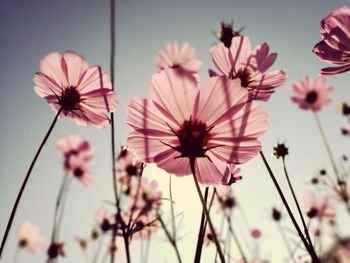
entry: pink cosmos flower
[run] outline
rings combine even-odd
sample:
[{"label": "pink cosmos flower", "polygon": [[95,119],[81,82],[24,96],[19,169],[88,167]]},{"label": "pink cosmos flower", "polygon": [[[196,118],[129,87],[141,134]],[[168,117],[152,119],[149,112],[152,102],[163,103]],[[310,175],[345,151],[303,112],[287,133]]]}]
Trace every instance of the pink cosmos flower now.
[{"label": "pink cosmos flower", "polygon": [[111,83],[108,75],[102,71],[99,66],[95,66],[89,67],[88,63],[83,57],[76,53],[67,51],[62,54],[55,52],[50,53],[43,57],[40,62],[40,72],[36,73],[33,79],[34,83],[34,89],[37,94],[48,102],[56,112],[60,111],[60,118],[68,116],[74,120],[80,125],[94,124],[98,127],[104,127],[110,123],[106,113],[114,111],[117,104],[115,92],[111,89]]},{"label": "pink cosmos flower", "polygon": [[193,74],[197,74],[202,64],[202,62],[196,58],[193,47],[188,43],[184,43],[180,45],[175,42],[168,42],[165,47],[165,50],[159,52],[156,58],[156,64],[159,70],[162,70],[168,68],[172,68],[179,69],[185,72]]},{"label": "pink cosmos flower", "polygon": [[338,74],[343,73],[350,70],[350,10],[348,7],[344,6],[334,11],[321,21],[321,26],[320,30],[323,40],[316,44],[312,51],[322,60],[337,66],[334,67],[329,67],[321,69],[321,74],[326,75],[334,75]]},{"label": "pink cosmos flower", "polygon": [[213,201],[213,205],[218,205],[220,210],[225,211],[229,211],[233,209],[236,205],[236,200],[233,194],[232,188],[228,186],[224,185],[217,185],[219,186],[215,186],[216,194],[216,195]]},{"label": "pink cosmos flower", "polygon": [[154,163],[172,175],[183,176],[191,174],[189,159],[195,159],[195,168],[198,181],[203,185],[227,184],[231,174],[228,163],[243,163],[254,157],[262,147],[257,138],[267,131],[267,116],[258,105],[247,103],[248,97],[246,90],[241,87],[239,80],[231,80],[225,77],[212,77],[201,90],[191,81],[178,75],[171,70],[165,70],[153,76],[150,89],[151,100],[136,98],[129,104],[127,122],[134,130],[128,135],[128,144],[139,159],[149,163]]},{"label": "pink cosmos flower", "polygon": [[69,136],[62,138],[57,141],[57,146],[56,146],[59,153],[65,158],[64,163],[64,170],[67,171],[71,170],[71,158],[79,156],[82,160],[82,161],[87,163],[91,161],[93,156],[92,155],[93,151],[91,146],[89,142],[85,140],[83,140],[80,136],[76,135],[69,135]]},{"label": "pink cosmos flower", "polygon": [[306,206],[308,210],[307,215],[311,218],[318,218],[318,220],[322,221],[323,219],[332,220],[335,218],[335,212],[333,208],[331,206],[329,202],[329,197],[317,197],[311,192],[305,192],[303,196],[304,201]]},{"label": "pink cosmos flower", "polygon": [[92,181],[92,177],[89,166],[90,162],[92,159],[92,149],[88,141],[84,140],[77,135],[71,135],[66,137],[59,139],[57,143],[57,148],[60,154],[64,156],[65,160],[64,161],[64,170],[67,172],[71,172],[74,177],[86,186],[90,185]]},{"label": "pink cosmos flower", "polygon": [[21,248],[26,248],[29,252],[34,253],[39,252],[42,248],[44,243],[44,239],[40,233],[39,228],[34,225],[28,222],[25,222],[21,224],[17,234],[18,243]]},{"label": "pink cosmos flower", "polygon": [[137,159],[136,159],[133,151],[132,151],[127,147],[122,147],[118,157],[116,159],[116,167],[117,165],[116,171],[119,177],[119,181],[123,184],[127,184],[131,181],[132,177],[137,177],[141,176],[141,173],[144,167],[144,164]]},{"label": "pink cosmos flower", "polygon": [[211,56],[213,61],[220,73],[231,79],[239,79],[241,83],[241,86],[247,88],[251,99],[258,100],[267,101],[276,88],[284,84],[286,80],[286,73],[281,70],[277,70],[266,73],[266,72],[274,63],[277,57],[276,53],[269,54],[269,47],[267,43],[263,43],[252,50],[249,38],[245,36],[232,37],[232,42],[229,50],[223,43],[219,43],[210,49]]},{"label": "pink cosmos flower", "polygon": [[152,237],[158,230],[160,228],[158,223],[156,217],[149,215],[146,215],[139,217],[136,221],[132,231],[133,232],[132,237],[132,239],[137,240],[135,239],[151,240]]},{"label": "pink cosmos flower", "polygon": [[90,169],[88,163],[87,163],[83,160],[81,156],[72,156],[71,159],[70,163],[71,167],[70,170],[72,171],[72,175],[80,182],[85,186],[90,186],[92,182],[93,177],[92,177]]},{"label": "pink cosmos flower", "polygon": [[301,109],[308,110],[310,109],[314,112],[320,111],[322,107],[331,103],[330,95],[333,91],[333,87],[327,84],[325,78],[319,76],[313,81],[307,76],[302,78],[300,85],[296,84],[291,85],[293,90],[297,95],[291,98],[294,103],[298,104]]}]

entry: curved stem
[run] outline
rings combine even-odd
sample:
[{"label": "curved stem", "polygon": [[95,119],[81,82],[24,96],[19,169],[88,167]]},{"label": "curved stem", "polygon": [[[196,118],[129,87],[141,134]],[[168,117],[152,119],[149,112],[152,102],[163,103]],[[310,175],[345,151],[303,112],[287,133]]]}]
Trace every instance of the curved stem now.
[{"label": "curved stem", "polygon": [[214,240],[220,259],[222,263],[226,262],[218,240],[216,235],[214,227],[211,220],[207,206],[207,205],[204,199],[199,185],[196,177],[195,166],[195,159],[190,158],[190,164],[193,177],[198,194],[203,207],[204,212],[206,216],[207,220],[209,224],[210,229],[214,238]]},{"label": "curved stem", "polygon": [[172,191],[172,183],[171,176],[173,175],[169,174],[169,189],[170,201],[170,205],[172,220],[172,226],[173,234],[172,232],[173,238],[175,241],[176,239],[176,233],[175,218],[174,205]]},{"label": "curved stem", "polygon": [[20,200],[25,188],[32,171],[37,160],[40,154],[43,147],[47,141],[58,119],[58,117],[62,111],[61,107],[56,114],[56,115],[46,134],[37,151],[31,163],[24,180],[18,194],[13,208],[8,222],[6,228],[1,244],[0,251],[0,259],[4,248],[7,238],[13,222]]},{"label": "curved stem", "polygon": [[158,212],[158,217],[159,221],[161,224],[162,228],[163,228],[166,235],[169,241],[173,247],[176,253],[177,258],[179,263],[182,263],[182,261],[177,245],[176,240],[171,237],[171,235],[166,227],[166,226],[163,220],[162,219],[161,215]]},{"label": "curved stem", "polygon": [[285,162],[285,158],[283,156],[282,158],[283,166],[286,179],[287,179],[288,185],[292,194],[294,200],[297,207],[297,209],[303,225],[305,234],[310,246],[312,246],[312,242],[310,237],[308,228],[307,226],[303,215],[298,201],[294,190],[289,177]]},{"label": "curved stem", "polygon": [[[204,224],[205,226],[205,215],[204,208],[202,208],[202,212],[200,226],[197,241],[195,256],[194,262],[197,263],[201,262],[200,261],[203,244],[205,229]],[[209,188],[210,187],[206,187],[204,197],[205,203],[207,203]]]},{"label": "curved stem", "polygon": [[331,162],[332,166],[333,169],[335,174],[338,181],[339,183],[340,178],[336,165],[331,149],[326,136],[323,128],[320,121],[318,116],[317,113],[313,112],[314,114],[315,119],[319,130],[323,141],[328,155]]},{"label": "curved stem", "polygon": [[241,256],[244,263],[248,262],[242,247],[236,234],[233,229],[232,224],[232,223],[231,219],[229,215],[226,216],[228,217],[224,216],[227,218],[228,223],[229,231],[231,234],[235,242]]},{"label": "curved stem", "polygon": [[61,207],[60,212],[58,216],[54,239],[55,241],[59,242],[61,225],[62,225],[63,217],[66,203],[68,191],[69,186],[73,178],[68,178],[64,187],[64,190],[62,196]]},{"label": "curved stem", "polygon": [[59,209],[62,199],[62,197],[64,192],[65,184],[66,186],[66,181],[68,177],[68,173],[65,173],[64,177],[63,177],[62,181],[58,195],[56,202],[54,214],[52,231],[51,240],[51,244],[54,243],[55,239],[54,237],[55,237],[57,229],[57,222]]},{"label": "curved stem", "polygon": [[310,255],[312,259],[312,263],[320,263],[320,261],[316,253],[311,244],[310,245],[304,236],[290,208],[281,188],[280,187],[268,163],[262,151],[259,151],[260,155],[264,163],[265,167],[266,167],[273,182],[279,194],[291,220],[298,234],[301,239],[304,246]]}]

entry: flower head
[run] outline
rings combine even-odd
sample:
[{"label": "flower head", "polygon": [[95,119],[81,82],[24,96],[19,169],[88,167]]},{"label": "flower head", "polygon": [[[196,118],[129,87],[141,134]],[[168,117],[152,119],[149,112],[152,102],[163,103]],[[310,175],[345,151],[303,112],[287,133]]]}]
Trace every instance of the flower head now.
[{"label": "flower head", "polygon": [[57,149],[60,154],[64,157],[64,171],[68,171],[72,170],[72,165],[71,163],[74,158],[78,157],[82,159],[82,161],[87,163],[91,161],[93,156],[92,155],[93,151],[91,146],[89,142],[85,140],[83,140],[80,136],[76,135],[69,135],[69,136],[62,138],[57,141]]},{"label": "flower head", "polygon": [[347,126],[349,127],[343,128],[345,127],[341,128],[341,130],[342,135],[349,137],[350,137],[350,125]]},{"label": "flower head", "polygon": [[28,250],[29,252],[34,253],[38,252],[42,249],[44,241],[44,239],[40,233],[39,228],[34,225],[28,222],[23,222],[20,226],[17,234],[18,244],[20,248],[24,248]]},{"label": "flower head", "polygon": [[240,36],[240,32],[241,32],[243,28],[239,30],[235,30],[234,28],[233,21],[230,23],[226,23],[222,21],[219,26],[219,31],[217,32],[217,36],[220,41],[226,46],[224,47],[230,48],[232,40],[233,36],[234,37]]},{"label": "flower head", "polygon": [[343,102],[342,104],[341,102],[340,108],[341,114],[344,116],[350,116],[350,105],[346,104],[348,103]]},{"label": "flower head", "polygon": [[298,104],[301,109],[308,110],[310,109],[314,112],[320,111],[323,106],[328,105],[331,101],[330,95],[333,91],[333,87],[327,84],[325,78],[319,76],[312,82],[310,78],[306,76],[306,77],[302,78],[300,85],[296,84],[292,85],[293,90],[297,95],[291,98],[294,103]]},{"label": "flower head", "polygon": [[350,70],[350,8],[344,6],[334,11],[321,21],[321,26],[320,30],[323,40],[316,44],[312,51],[319,57],[319,59],[335,65],[335,67],[329,67],[321,69],[321,74],[326,75],[333,75],[343,73]]},{"label": "flower head", "polygon": [[285,158],[286,155],[288,155],[288,148],[283,143],[281,144],[278,143],[276,147],[273,147],[274,152],[273,153],[276,157],[278,160],[281,156],[283,160],[284,157]]},{"label": "flower head", "polygon": [[244,36],[233,37],[231,47],[227,48],[223,43],[219,43],[213,47],[212,47],[210,51],[212,59],[217,68],[222,74],[231,79],[236,79],[240,80],[241,86],[245,88],[249,91],[250,99],[267,101],[276,88],[284,84],[286,80],[286,73],[281,70],[277,70],[266,73],[266,72],[274,63],[277,57],[276,53],[269,54],[269,47],[267,43],[263,43],[252,50],[249,38]]},{"label": "flower head", "polygon": [[159,52],[156,58],[156,63],[159,70],[163,70],[167,68],[171,68],[179,70],[181,74],[181,72],[194,74],[198,73],[199,70],[202,64],[202,62],[195,57],[194,50],[192,46],[188,43],[184,43],[180,45],[175,42],[168,42],[165,47],[165,50]]},{"label": "flower head", "polygon": [[127,122],[134,130],[128,135],[128,144],[139,159],[148,163],[154,163],[169,173],[179,176],[189,175],[191,172],[189,159],[194,159],[197,178],[200,183],[207,185],[227,183],[231,174],[228,164],[234,164],[243,163],[254,157],[260,149],[260,142],[256,139],[267,130],[267,117],[260,107],[247,102],[247,91],[240,86],[239,81],[229,79],[225,77],[213,77],[200,90],[193,82],[179,76],[171,70],[165,70],[153,76],[150,91],[151,99],[135,99],[129,104]]},{"label": "flower head", "polygon": [[310,218],[316,218],[321,221],[324,219],[333,220],[335,217],[335,212],[329,202],[329,197],[320,197],[322,198],[317,197],[311,192],[305,192],[303,198],[307,208],[307,216]]},{"label": "flower head", "polygon": [[59,152],[64,158],[64,170],[67,172],[71,172],[74,177],[86,186],[91,185],[92,177],[89,166],[90,162],[92,159],[92,149],[88,141],[82,139],[76,135],[71,135],[66,137],[59,139],[57,143],[57,148]]},{"label": "flower head", "polygon": [[109,124],[109,120],[106,113],[114,111],[117,104],[115,92],[112,89],[112,85],[107,74],[103,72],[99,66],[94,66],[90,67],[85,59],[78,54],[70,51],[67,51],[62,54],[55,52],[50,53],[43,57],[40,62],[40,72],[36,73],[33,79],[35,92],[41,97],[45,99],[48,103],[52,105],[53,110],[57,112],[61,109],[60,118],[67,117],[74,119],[80,125],[84,125],[93,124],[99,127],[103,127]]}]

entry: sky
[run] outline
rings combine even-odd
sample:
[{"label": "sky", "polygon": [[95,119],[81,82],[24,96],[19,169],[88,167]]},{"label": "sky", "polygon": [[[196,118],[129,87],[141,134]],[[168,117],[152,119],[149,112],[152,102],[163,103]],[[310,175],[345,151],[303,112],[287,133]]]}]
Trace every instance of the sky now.
[{"label": "sky", "polygon": [[[168,41],[189,42],[194,46],[197,55],[203,62],[200,79],[207,80],[207,69],[213,67],[208,50],[217,41],[212,31],[216,31],[220,21],[234,21],[237,27],[244,27],[243,33],[249,36],[253,46],[267,41],[271,50],[278,53],[278,59],[272,68],[286,70],[288,79],[286,84],[278,89],[269,102],[262,106],[269,116],[269,131],[262,139],[263,149],[284,189],[286,185],[283,179],[281,162],[272,157],[272,148],[279,142],[285,142],[290,149],[287,164],[299,196],[309,187],[307,180],[320,169],[324,168],[330,171],[331,167],[317,129],[316,123],[311,113],[299,110],[289,99],[292,95],[291,84],[300,81],[301,77],[308,75],[314,78],[325,65],[310,50],[320,40],[319,21],[334,10],[350,2],[335,0],[330,1],[322,0],[295,1],[277,0],[254,1],[222,0],[213,1],[177,0],[154,0],[142,1],[130,0],[116,2],[116,54],[115,85],[119,103],[116,113],[116,140],[118,146],[125,144],[130,128],[125,124],[126,108],[132,97],[148,97],[148,87],[152,74],[156,72],[155,57]],[[54,117],[54,113],[46,102],[34,93],[32,78],[39,69],[39,58],[52,51],[73,50],[85,56],[90,63],[100,65],[109,73],[109,1],[77,0],[45,1],[2,0],[0,11],[0,139],[0,196],[0,236],[4,231],[9,215],[20,186],[35,152]],[[21,222],[28,221],[38,225],[46,239],[50,239],[54,205],[63,174],[62,161],[56,152],[56,140],[70,134],[77,134],[90,141],[96,151],[92,169],[94,177],[93,185],[87,189],[75,181],[70,188],[61,235],[67,242],[67,256],[60,262],[83,262],[84,259],[73,237],[87,235],[93,222],[94,213],[109,200],[113,200],[111,162],[110,129],[101,130],[94,127],[80,127],[70,120],[65,119],[58,122],[34,169],[22,199],[1,262],[12,262],[16,245],[16,232]],[[243,180],[233,187],[249,221],[250,226],[260,228],[263,233],[260,255],[274,262],[281,262],[285,252],[276,227],[268,217],[272,206],[281,206],[280,200],[259,157],[242,166]],[[185,262],[192,261],[200,217],[200,203],[190,176],[185,178],[172,177],[176,212],[183,215],[179,248]],[[343,101],[350,102],[350,73],[327,78],[328,83],[334,86],[333,104],[324,109],[319,115],[336,157],[349,152],[350,140],[340,136],[339,128],[346,123],[339,113],[338,104]],[[150,245],[149,262],[174,262],[175,256],[161,229]],[[168,195],[168,175],[150,164],[145,171],[145,175],[158,181],[164,195]],[[45,255],[29,255],[24,252],[21,256],[21,262],[44,262]],[[136,242],[131,245],[133,262],[140,262],[142,244]],[[204,262],[213,262],[214,249],[204,250]],[[237,220],[237,231],[243,231],[244,225]],[[215,223],[220,225],[220,219],[215,217]]]}]

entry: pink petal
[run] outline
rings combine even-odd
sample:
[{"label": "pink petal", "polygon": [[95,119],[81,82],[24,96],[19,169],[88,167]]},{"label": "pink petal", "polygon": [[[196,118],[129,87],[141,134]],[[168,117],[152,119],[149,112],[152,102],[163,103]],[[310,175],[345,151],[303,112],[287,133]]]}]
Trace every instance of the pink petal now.
[{"label": "pink petal", "polygon": [[67,87],[68,83],[65,75],[63,71],[61,62],[62,60],[62,56],[60,53],[56,52],[52,52],[44,56],[40,61],[40,72],[46,75],[52,79],[61,87]]},{"label": "pink petal", "polygon": [[229,59],[229,50],[225,47],[223,43],[219,42],[221,43],[219,43],[211,48],[210,51],[211,57],[213,61],[213,62],[217,68],[223,75],[228,76],[229,76],[232,66]]},{"label": "pink petal", "polygon": [[81,78],[85,72],[89,67],[89,66],[87,62],[83,57],[78,54],[74,52],[68,51],[67,51],[63,53],[62,58],[62,62],[64,66],[62,68],[70,87],[71,86],[76,87],[79,83]]},{"label": "pink petal", "polygon": [[153,75],[150,90],[150,95],[152,100],[158,104],[167,112],[174,117],[173,119],[176,123],[179,126],[192,115],[194,102],[198,92],[198,87],[190,79],[186,78],[181,78],[173,69],[167,69],[157,74]]}]

